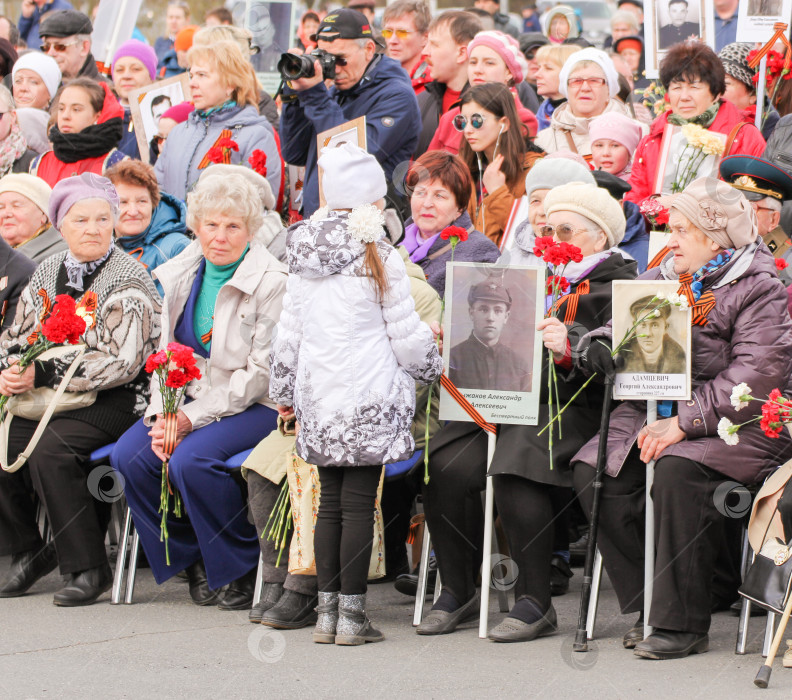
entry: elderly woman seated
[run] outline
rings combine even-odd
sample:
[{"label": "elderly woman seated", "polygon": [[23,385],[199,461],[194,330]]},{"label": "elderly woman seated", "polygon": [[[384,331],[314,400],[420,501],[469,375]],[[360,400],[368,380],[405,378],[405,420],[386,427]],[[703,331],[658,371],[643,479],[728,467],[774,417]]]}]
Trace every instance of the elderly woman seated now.
[{"label": "elderly woman seated", "polygon": [[[160,265],[178,254],[191,242],[185,234],[186,226],[186,207],[179,199],[160,191],[153,167],[138,160],[127,159],[110,168],[106,173],[118,192],[120,203],[120,215],[115,231],[119,247],[140,261],[150,274]],[[157,288],[162,291],[158,281]]]},{"label": "elderly woman seated", "polygon": [[413,163],[407,174],[405,183],[410,192],[411,218],[405,222],[405,234],[401,244],[408,254],[410,261],[419,265],[423,270],[430,285],[443,297],[445,292],[446,265],[451,259],[451,244],[440,236],[448,226],[457,226],[468,230],[468,239],[457,244],[453,258],[457,262],[495,262],[499,256],[498,247],[481,232],[475,229],[467,210],[473,188],[470,172],[460,157],[441,151],[428,151]]},{"label": "elderly woman seated", "polygon": [[[159,296],[143,267],[113,246],[113,226],[118,214],[118,196],[108,179],[92,174],[82,174],[58,183],[52,193],[49,216],[68,244],[68,251],[53,255],[39,265],[20,298],[14,325],[0,336],[0,394],[12,397],[43,387],[58,388],[74,358],[75,351],[66,352],[61,358],[39,361],[20,372],[18,363],[30,336],[56,295],[68,295],[76,299],[88,326],[81,338],[86,347],[80,363],[65,390],[83,405],[54,415],[26,462],[17,472],[0,472],[0,555],[12,555],[11,569],[0,587],[0,597],[22,596],[37,580],[58,566],[68,581],[54,596],[55,605],[76,606],[91,604],[111,585],[112,577],[106,555],[104,541],[109,506],[91,494],[86,467],[91,452],[119,438],[142,414],[148,399],[148,380],[143,363],[159,341]],[[8,440],[8,457],[10,461],[28,447],[39,421],[13,417]],[[53,531],[53,542],[43,543],[37,524],[35,503],[31,496],[31,483],[44,507]],[[92,404],[89,392],[97,392]]]},{"label": "elderly woman seated", "polygon": [[38,177],[24,173],[7,175],[0,180],[0,234],[11,247],[23,253],[36,263],[40,263],[49,256],[67,250],[67,244],[63,236],[49,222],[49,203],[52,190],[48,184]]},{"label": "elderly woman seated", "polygon": [[[177,445],[170,460],[169,475],[183,500],[187,518],[168,517],[170,564],[166,563],[165,548],[159,537],[160,519],[158,512],[164,444],[164,422],[159,391],[154,388],[145,419],[138,421],[118,442],[110,461],[124,476],[127,499],[145,552],[158,584],[187,568],[192,600],[199,605],[219,604],[222,609],[247,609],[251,604],[259,547],[254,526],[247,520],[246,495],[225,462],[239,452],[253,447],[276,426],[276,413],[268,396],[271,335],[280,315],[287,276],[286,270],[253,235],[262,227],[259,193],[242,174],[213,175],[211,166],[188,196],[188,224],[198,237],[180,255],[159,267],[154,274],[164,289],[162,350],[173,341],[192,348],[203,377],[188,384],[187,398],[178,411]],[[221,599],[217,590],[231,583]]]},{"label": "elderly woman seated", "polygon": [[[786,310],[787,292],[777,277],[772,255],[757,234],[757,220],[749,202],[729,185],[711,178],[699,178],[670,200],[670,251],[659,267],[648,270],[638,279],[679,281],[679,290],[692,304],[692,395],[689,401],[668,402],[658,410],[667,416],[645,427],[646,408],[643,402],[622,402],[611,415],[607,449],[607,475],[604,479],[598,544],[623,613],[643,611],[645,463],[657,460],[652,490],[656,540],[655,576],[649,618],[654,633],[643,640],[643,614],[624,638],[624,646],[645,659],[672,659],[707,651],[713,592],[713,569],[729,519],[719,511],[718,494],[725,483],[757,483],[778,465],[792,458],[792,437],[784,430],[773,441],[764,436],[757,422],[740,428],[738,445],[729,445],[719,437],[723,419],[739,424],[749,419],[753,411],[736,409],[730,399],[735,384],[747,382],[753,396],[767,396],[775,387],[787,392],[792,371],[792,323]],[[584,338],[578,364],[604,377],[616,370],[609,348],[611,329],[605,325]],[[598,438],[593,438],[574,458],[574,485],[586,511],[590,511]]]},{"label": "elderly woman seated", "polygon": [[0,126],[0,178],[10,173],[26,173],[37,153],[29,147],[26,137],[17,118],[16,106],[10,91],[4,85],[0,85]]},{"label": "elderly woman seated", "polygon": [[[553,508],[561,488],[571,486],[570,459],[598,428],[602,396],[601,391],[583,391],[562,416],[562,439],[554,441],[552,469],[548,449],[548,434],[538,434],[549,419],[547,386],[548,354],[544,352],[542,376],[532,378],[541,384],[539,426],[501,425],[491,467],[496,503],[519,574],[515,586],[516,602],[508,617],[488,635],[492,640],[503,642],[527,641],[556,630],[556,615],[551,603],[551,558],[554,543]],[[475,578],[481,550],[480,492],[486,487],[487,434],[473,422],[448,422],[430,442],[430,480],[424,491],[425,510],[442,580],[442,591],[432,610],[417,628],[418,635],[449,634],[461,623],[478,615]],[[540,234],[577,246],[583,257],[581,262],[568,264],[565,274],[571,285],[568,294],[559,300],[558,318],[547,318],[537,325],[546,348],[552,351],[557,372],[569,381],[559,381],[560,402],[567,403],[586,379],[570,374],[572,359],[567,327],[595,329],[611,318],[611,281],[636,277],[636,266],[614,249],[624,235],[625,221],[620,206],[605,191],[590,184],[572,183],[555,187],[543,200],[547,221]],[[481,285],[487,291],[470,293],[474,311],[479,298],[502,308],[500,316],[508,318],[513,293],[501,284]],[[522,390],[518,376],[511,381],[491,389]],[[449,375],[454,379],[454,352],[452,348]],[[454,380],[460,388],[486,388],[465,383]]]}]

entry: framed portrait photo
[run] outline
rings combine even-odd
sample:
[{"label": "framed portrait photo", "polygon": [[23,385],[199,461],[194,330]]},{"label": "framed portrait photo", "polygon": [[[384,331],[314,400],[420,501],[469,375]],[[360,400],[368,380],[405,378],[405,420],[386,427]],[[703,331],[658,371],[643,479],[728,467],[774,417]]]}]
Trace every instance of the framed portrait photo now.
[{"label": "framed portrait photo", "polygon": [[[504,266],[480,263],[449,263],[446,281],[443,356],[445,373],[486,421],[503,424],[537,425],[543,356],[541,334],[536,329],[536,324],[544,318],[544,297],[545,271],[536,267]],[[441,387],[440,420],[472,420],[445,389]]]},{"label": "framed portrait photo", "polygon": [[149,148],[151,141],[159,132],[159,121],[163,114],[171,107],[186,101],[190,100],[189,83],[189,77],[186,72],[177,76],[165,79],[137,89],[130,92],[128,97],[132,121],[142,161],[149,163]]},{"label": "framed portrait photo", "polygon": [[[365,116],[359,117],[317,134],[317,154],[321,155],[322,149],[328,147],[332,148],[350,142],[367,151],[366,124]],[[323,172],[321,166],[318,169],[320,206],[324,206],[326,203],[323,192],[322,185]]]},{"label": "framed portrait photo", "polygon": [[698,39],[714,49],[715,36],[714,23],[714,7],[713,0],[644,0],[645,65],[646,77],[652,79],[658,78],[659,65],[672,45],[691,39]]},{"label": "framed portrait photo", "polygon": [[276,92],[281,80],[277,67],[280,56],[292,46],[295,33],[295,6],[291,0],[233,0],[226,4],[231,11],[236,26],[241,26],[249,30],[252,35],[251,44],[254,51],[250,59],[258,78],[266,92],[273,96]]},{"label": "framed portrait photo", "polygon": [[613,344],[615,348],[624,338],[627,342],[618,354],[624,359],[624,367],[615,375],[613,397],[618,400],[688,400],[691,394],[691,311],[657,300],[658,292],[667,298],[677,293],[679,282],[660,280],[613,281]]},{"label": "framed portrait photo", "polygon": [[[789,25],[792,14],[792,0],[741,0],[738,7],[737,32],[736,37],[738,42],[757,43],[764,43],[770,40],[774,33],[774,26],[778,21]],[[785,33],[789,38],[789,26]]]}]

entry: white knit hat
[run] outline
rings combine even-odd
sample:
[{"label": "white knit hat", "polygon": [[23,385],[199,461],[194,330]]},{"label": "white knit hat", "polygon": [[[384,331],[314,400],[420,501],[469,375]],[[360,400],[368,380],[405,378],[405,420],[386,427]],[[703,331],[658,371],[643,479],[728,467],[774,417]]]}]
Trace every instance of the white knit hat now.
[{"label": "white knit hat", "polygon": [[28,199],[33,203],[49,218],[49,202],[52,191],[49,185],[42,179],[36,176],[25,173],[14,173],[4,176],[0,181],[0,193],[13,192],[21,195]]},{"label": "white knit hat", "polygon": [[383,170],[375,157],[356,145],[347,142],[337,147],[324,147],[317,162],[322,171],[322,188],[328,209],[350,209],[363,204],[372,204],[385,197],[387,186]]},{"label": "white knit hat", "polygon": [[577,182],[573,182],[553,188],[547,195],[544,201],[543,206],[545,213],[549,215],[557,211],[570,211],[585,217],[595,223],[605,233],[608,243],[608,247],[616,246],[621,242],[624,236],[626,225],[625,217],[621,205],[605,190],[594,185]]},{"label": "white knit hat", "polygon": [[49,55],[36,51],[32,51],[23,55],[15,62],[12,72],[12,80],[14,80],[19,70],[26,69],[33,71],[40,76],[47,88],[50,98],[53,98],[59,87],[62,79],[62,75],[59,67],[56,61]]},{"label": "white knit hat", "polygon": [[530,197],[535,190],[554,188],[570,182],[581,182],[595,185],[595,180],[589,167],[567,158],[543,158],[536,161],[527,174],[525,180],[526,195]]},{"label": "white knit hat", "polygon": [[565,62],[559,74],[559,91],[564,97],[568,97],[568,80],[576,64],[585,61],[591,61],[599,65],[605,76],[609,89],[609,94],[611,98],[615,97],[619,91],[619,78],[616,70],[610,57],[601,50],[591,47],[587,47],[572,54]]}]

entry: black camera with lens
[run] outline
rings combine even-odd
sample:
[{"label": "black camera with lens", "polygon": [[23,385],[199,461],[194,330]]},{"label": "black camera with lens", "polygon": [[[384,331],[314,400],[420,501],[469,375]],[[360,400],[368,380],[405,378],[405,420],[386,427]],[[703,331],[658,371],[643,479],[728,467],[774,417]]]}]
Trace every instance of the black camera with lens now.
[{"label": "black camera with lens", "polygon": [[322,80],[335,79],[336,57],[321,49],[316,49],[308,54],[299,55],[291,53],[283,53],[277,65],[277,69],[284,80],[288,81],[315,76],[314,61],[318,59],[322,69]]}]

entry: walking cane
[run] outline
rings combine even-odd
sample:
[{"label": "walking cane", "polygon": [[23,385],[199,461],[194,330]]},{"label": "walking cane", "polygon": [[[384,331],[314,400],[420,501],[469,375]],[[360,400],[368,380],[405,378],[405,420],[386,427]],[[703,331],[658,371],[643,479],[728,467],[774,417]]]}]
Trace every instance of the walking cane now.
[{"label": "walking cane", "polygon": [[764,664],[760,668],[754,680],[754,684],[758,687],[764,689],[768,687],[771,674],[773,662],[785,633],[787,624],[792,613],[792,595],[790,595],[786,603],[781,620],[777,629]]},{"label": "walking cane", "polygon": [[584,568],[578,623],[573,649],[576,652],[588,652],[588,639],[586,625],[592,588],[594,560],[596,551],[601,493],[606,465],[610,410],[613,390],[613,375],[605,378],[603,403],[595,478],[593,484],[593,500],[589,528],[589,537]]}]

